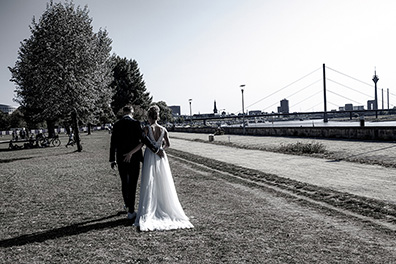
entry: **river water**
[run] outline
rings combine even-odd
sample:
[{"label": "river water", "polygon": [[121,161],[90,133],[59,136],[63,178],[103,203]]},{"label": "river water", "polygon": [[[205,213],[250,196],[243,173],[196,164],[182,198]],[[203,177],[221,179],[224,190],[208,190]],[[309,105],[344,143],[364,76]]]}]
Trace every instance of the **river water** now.
[{"label": "river water", "polygon": [[[360,127],[360,121],[329,121],[326,123],[321,119],[314,119],[312,120],[304,120],[298,121],[300,120],[288,121],[276,121],[272,122],[268,121],[264,123],[249,123],[246,127],[338,127],[342,126],[347,127]],[[365,121],[363,125],[371,127],[380,126],[396,126],[396,121],[387,121],[375,122]],[[234,126],[241,126],[240,124],[238,125],[231,125]]]}]

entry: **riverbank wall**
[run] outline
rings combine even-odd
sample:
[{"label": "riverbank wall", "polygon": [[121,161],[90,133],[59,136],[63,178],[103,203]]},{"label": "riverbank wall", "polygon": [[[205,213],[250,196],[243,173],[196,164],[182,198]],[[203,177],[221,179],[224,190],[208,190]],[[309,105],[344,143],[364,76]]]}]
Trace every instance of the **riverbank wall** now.
[{"label": "riverbank wall", "polygon": [[[241,127],[223,127],[222,130],[225,134],[249,135],[262,136],[271,136],[315,138],[349,139],[360,140],[396,141],[396,127],[259,127],[247,127],[244,129]],[[188,128],[176,127],[172,131],[176,132],[199,133],[214,134],[218,131],[216,128],[206,127],[190,127]]]}]

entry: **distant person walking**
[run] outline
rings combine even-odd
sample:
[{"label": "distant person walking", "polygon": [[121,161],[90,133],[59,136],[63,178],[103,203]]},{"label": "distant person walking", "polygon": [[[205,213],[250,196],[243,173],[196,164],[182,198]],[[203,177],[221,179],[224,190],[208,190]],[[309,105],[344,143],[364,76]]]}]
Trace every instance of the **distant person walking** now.
[{"label": "distant person walking", "polygon": [[74,134],[71,132],[69,134],[69,139],[66,145],[67,148],[69,145],[72,146],[75,144]]}]

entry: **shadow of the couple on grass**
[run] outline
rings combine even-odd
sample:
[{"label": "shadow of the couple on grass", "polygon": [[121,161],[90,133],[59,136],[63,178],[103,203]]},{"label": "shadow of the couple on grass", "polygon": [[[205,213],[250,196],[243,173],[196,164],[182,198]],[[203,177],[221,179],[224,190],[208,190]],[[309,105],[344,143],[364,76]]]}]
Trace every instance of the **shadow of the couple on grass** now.
[{"label": "shadow of the couple on grass", "polygon": [[38,242],[43,242],[47,240],[50,240],[63,237],[75,235],[88,232],[92,230],[98,230],[111,228],[124,225],[125,226],[132,226],[131,220],[125,218],[112,220],[110,221],[105,221],[119,216],[125,214],[125,212],[119,212],[116,214],[97,219],[74,224],[67,226],[46,231],[24,235],[13,238],[2,240],[0,240],[0,247],[5,248],[15,246],[21,246],[27,244]]}]

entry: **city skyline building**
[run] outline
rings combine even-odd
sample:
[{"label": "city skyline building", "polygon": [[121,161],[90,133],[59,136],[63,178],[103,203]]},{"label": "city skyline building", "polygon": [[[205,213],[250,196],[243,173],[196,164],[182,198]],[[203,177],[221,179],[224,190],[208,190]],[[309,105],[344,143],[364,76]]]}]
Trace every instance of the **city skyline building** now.
[{"label": "city skyline building", "polygon": [[179,106],[169,106],[169,107],[171,110],[172,111],[172,115],[176,116],[174,115],[180,116],[181,114],[181,107]]},{"label": "city skyline building", "polygon": [[289,113],[289,101],[286,99],[284,99],[280,101],[280,107],[278,107],[278,113],[287,113],[285,114]]},{"label": "city skyline building", "polygon": [[16,110],[17,108],[13,106],[2,104],[0,104],[0,111],[1,111],[6,114],[10,114]]}]

